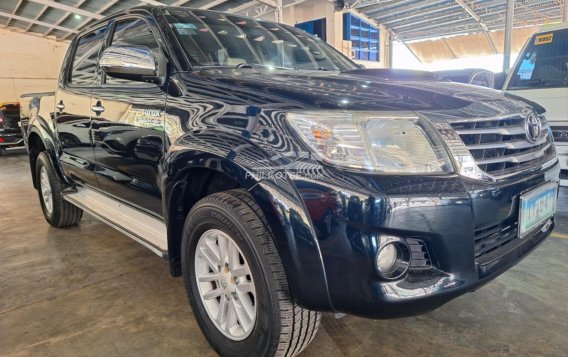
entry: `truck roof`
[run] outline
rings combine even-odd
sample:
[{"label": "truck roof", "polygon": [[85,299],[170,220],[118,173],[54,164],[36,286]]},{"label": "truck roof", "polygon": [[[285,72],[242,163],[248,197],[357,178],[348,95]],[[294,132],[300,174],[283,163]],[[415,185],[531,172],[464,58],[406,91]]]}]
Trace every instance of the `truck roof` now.
[{"label": "truck roof", "polygon": [[568,21],[564,21],[566,22],[562,22],[556,23],[543,25],[537,32],[538,33],[549,32],[559,30],[568,29]]}]

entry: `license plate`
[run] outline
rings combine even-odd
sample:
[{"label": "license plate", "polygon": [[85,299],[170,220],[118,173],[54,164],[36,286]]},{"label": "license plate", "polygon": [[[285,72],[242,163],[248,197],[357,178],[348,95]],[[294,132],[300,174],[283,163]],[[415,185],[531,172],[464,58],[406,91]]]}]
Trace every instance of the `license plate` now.
[{"label": "license plate", "polygon": [[533,190],[521,195],[520,200],[519,225],[519,237],[522,238],[536,229],[554,215],[556,208],[557,193],[558,187],[557,182],[550,182]]}]

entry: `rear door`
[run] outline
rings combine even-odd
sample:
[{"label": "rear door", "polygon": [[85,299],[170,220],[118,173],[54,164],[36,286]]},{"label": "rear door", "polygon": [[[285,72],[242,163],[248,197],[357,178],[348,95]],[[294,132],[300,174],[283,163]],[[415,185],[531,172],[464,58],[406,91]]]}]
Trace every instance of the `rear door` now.
[{"label": "rear door", "polygon": [[73,44],[73,54],[69,58],[56,94],[56,110],[55,114],[56,128],[62,150],[61,162],[66,175],[79,183],[90,186],[98,187],[94,173],[95,163],[91,137],[91,113],[90,106],[92,90],[97,86],[97,70],[98,56],[102,46],[105,34],[106,24],[80,36]]},{"label": "rear door", "polygon": [[[92,105],[100,111],[92,113],[92,124],[95,156],[97,163],[97,177],[100,187],[104,192],[156,216],[162,215],[160,182],[161,178],[160,163],[164,149],[164,114],[166,95],[162,88],[156,84],[119,79],[102,75],[102,85],[93,92]],[[156,54],[161,49],[150,25],[143,18],[128,17],[115,22],[110,44],[125,46],[147,46]]]}]

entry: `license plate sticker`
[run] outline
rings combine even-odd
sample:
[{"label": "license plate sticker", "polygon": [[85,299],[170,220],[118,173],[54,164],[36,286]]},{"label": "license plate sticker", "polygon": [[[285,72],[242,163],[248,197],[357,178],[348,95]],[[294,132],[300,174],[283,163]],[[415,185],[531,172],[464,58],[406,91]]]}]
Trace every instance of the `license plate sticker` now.
[{"label": "license plate sticker", "polygon": [[522,238],[537,228],[551,217],[553,216],[556,210],[556,203],[558,186],[556,182],[552,182],[521,195],[520,200],[519,225],[519,237]]}]

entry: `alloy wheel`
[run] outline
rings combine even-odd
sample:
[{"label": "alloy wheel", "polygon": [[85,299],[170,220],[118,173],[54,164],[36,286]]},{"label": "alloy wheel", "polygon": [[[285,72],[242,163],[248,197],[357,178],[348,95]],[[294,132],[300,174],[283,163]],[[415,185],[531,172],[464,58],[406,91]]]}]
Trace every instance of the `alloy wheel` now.
[{"label": "alloy wheel", "polygon": [[231,340],[240,341],[248,337],[254,328],[256,317],[256,292],[249,266],[242,252],[232,238],[223,231],[216,229],[210,229],[202,234],[197,244],[195,254],[195,273],[200,297],[210,319],[221,333]]}]

